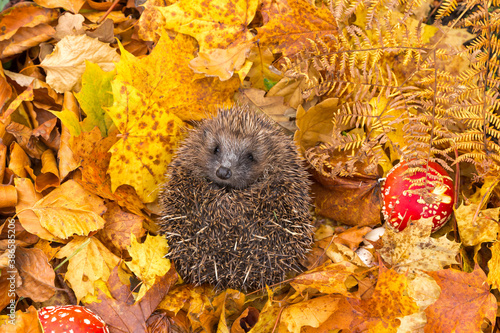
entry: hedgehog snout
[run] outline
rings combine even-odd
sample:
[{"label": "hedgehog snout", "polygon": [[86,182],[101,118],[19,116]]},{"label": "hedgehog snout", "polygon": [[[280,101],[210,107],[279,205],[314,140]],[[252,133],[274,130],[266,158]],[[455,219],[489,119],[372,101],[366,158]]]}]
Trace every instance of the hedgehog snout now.
[{"label": "hedgehog snout", "polygon": [[225,180],[229,179],[232,175],[231,169],[228,168],[223,166],[221,166],[217,169],[216,173],[217,177],[218,177],[223,180]]}]

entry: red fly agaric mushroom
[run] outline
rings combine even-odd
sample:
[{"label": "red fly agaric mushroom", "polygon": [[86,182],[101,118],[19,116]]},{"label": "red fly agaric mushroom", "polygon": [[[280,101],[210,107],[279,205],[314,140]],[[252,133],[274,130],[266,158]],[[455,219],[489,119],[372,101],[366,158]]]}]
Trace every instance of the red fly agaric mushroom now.
[{"label": "red fly agaric mushroom", "polygon": [[91,333],[109,333],[109,331],[106,324],[100,317],[90,310],[82,306],[70,305],[65,306],[50,306],[42,308],[38,312],[38,317],[44,332],[49,333],[55,332],[60,333],[68,333],[72,332],[76,333],[80,332]]},{"label": "red fly agaric mushroom", "polygon": [[444,225],[450,217],[453,209],[454,200],[453,189],[453,183],[447,172],[438,164],[434,162],[428,162],[428,173],[420,171],[413,174],[406,173],[408,167],[405,162],[401,162],[389,171],[382,192],[384,203],[382,210],[384,217],[388,224],[400,231],[406,228],[409,221],[416,221],[422,218],[429,218],[433,217],[433,223],[432,232],[436,231]]}]

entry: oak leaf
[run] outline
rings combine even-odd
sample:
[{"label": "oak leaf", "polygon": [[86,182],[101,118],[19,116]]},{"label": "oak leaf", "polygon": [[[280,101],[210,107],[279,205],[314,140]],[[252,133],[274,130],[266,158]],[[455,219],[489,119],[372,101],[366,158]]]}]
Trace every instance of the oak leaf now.
[{"label": "oak leaf", "polygon": [[441,289],[441,294],[437,301],[428,307],[425,311],[427,315],[427,324],[425,328],[425,333],[438,332],[454,332],[458,333],[473,332],[480,332],[485,318],[494,324],[497,311],[497,303],[494,295],[490,293],[489,286],[486,280],[486,276],[477,263],[473,272],[469,273],[464,272],[453,269],[449,269],[432,272],[427,273],[434,278]]},{"label": "oak leaf", "polygon": [[81,78],[85,70],[85,61],[90,61],[97,64],[105,71],[110,71],[114,69],[114,62],[118,62],[120,58],[116,50],[110,47],[109,44],[103,43],[96,39],[83,35],[75,36],[67,35],[57,43],[53,52],[45,57],[40,66],[45,69],[47,73],[46,82],[55,90],[60,93],[73,90],[77,91],[80,90],[80,84]]}]

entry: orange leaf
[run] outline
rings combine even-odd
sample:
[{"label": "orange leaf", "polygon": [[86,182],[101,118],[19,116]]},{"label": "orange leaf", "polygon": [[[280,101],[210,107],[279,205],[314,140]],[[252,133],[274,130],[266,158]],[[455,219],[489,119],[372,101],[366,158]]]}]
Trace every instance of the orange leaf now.
[{"label": "orange leaf", "polygon": [[266,14],[271,18],[268,23],[262,27],[257,29],[258,33],[257,37],[260,41],[261,45],[270,46],[273,52],[282,52],[286,56],[297,52],[303,49],[308,40],[317,40],[328,35],[338,35],[339,31],[336,21],[332,14],[326,6],[316,7],[306,0],[295,0],[287,2],[289,7],[286,15],[283,15],[283,9],[274,1]]},{"label": "orange leaf", "polygon": [[5,186],[0,186],[0,208],[12,207],[16,206],[17,202],[17,192],[15,187],[11,185],[3,185]]},{"label": "orange leaf", "polygon": [[477,263],[473,272],[467,273],[452,269],[441,270],[427,273],[436,280],[441,289],[441,293],[439,299],[425,310],[427,317],[427,324],[425,327],[425,332],[454,332],[458,333],[475,332],[481,332],[481,327],[485,318],[494,324],[497,311],[497,303],[494,295],[490,293],[489,286],[486,280],[486,276]]},{"label": "orange leaf", "polygon": [[419,308],[411,298],[406,296],[407,282],[407,278],[403,275],[398,274],[394,271],[381,268],[378,281],[374,291],[372,297],[366,300],[348,299],[348,301],[351,305],[355,315],[350,328],[352,332],[362,332],[366,331],[375,332],[395,332],[400,325],[399,318],[418,312]]}]

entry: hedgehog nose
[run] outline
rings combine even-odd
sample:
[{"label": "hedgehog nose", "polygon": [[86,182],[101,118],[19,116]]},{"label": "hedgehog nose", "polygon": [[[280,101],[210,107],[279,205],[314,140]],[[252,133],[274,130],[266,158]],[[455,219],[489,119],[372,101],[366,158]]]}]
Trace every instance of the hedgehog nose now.
[{"label": "hedgehog nose", "polygon": [[221,179],[226,180],[230,178],[232,174],[231,170],[229,168],[221,166],[216,172],[217,177],[218,177]]}]

